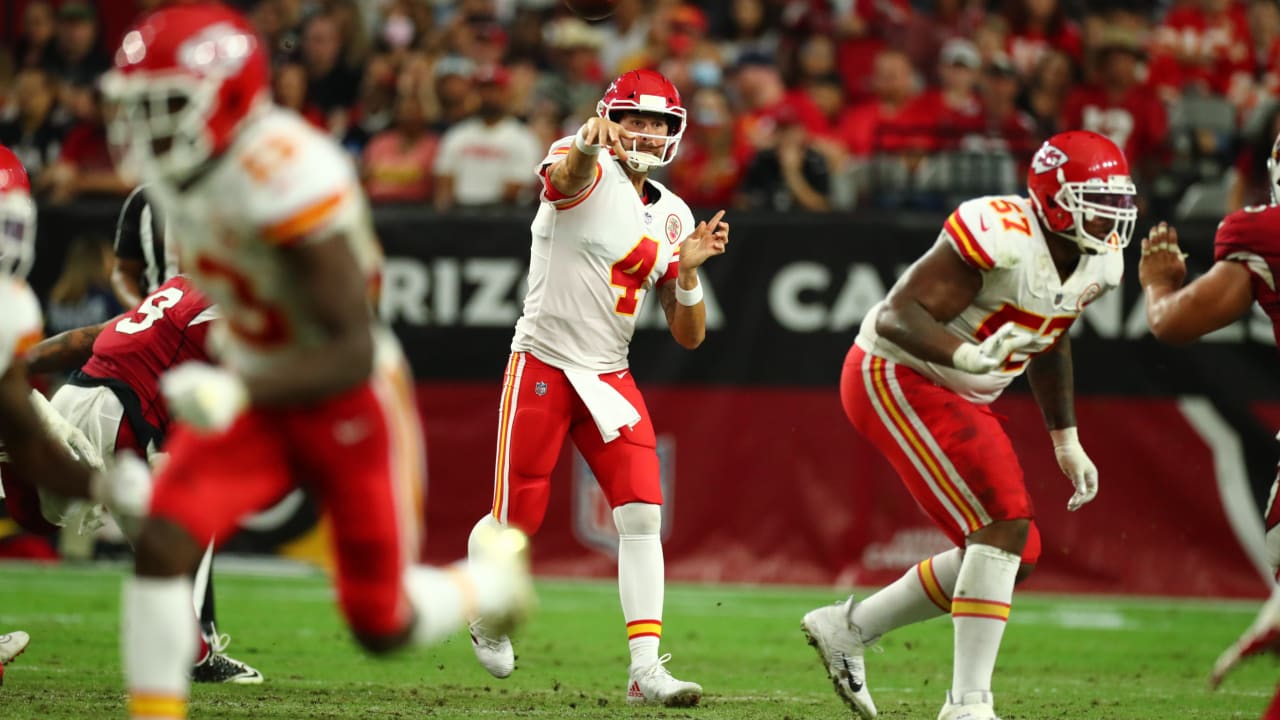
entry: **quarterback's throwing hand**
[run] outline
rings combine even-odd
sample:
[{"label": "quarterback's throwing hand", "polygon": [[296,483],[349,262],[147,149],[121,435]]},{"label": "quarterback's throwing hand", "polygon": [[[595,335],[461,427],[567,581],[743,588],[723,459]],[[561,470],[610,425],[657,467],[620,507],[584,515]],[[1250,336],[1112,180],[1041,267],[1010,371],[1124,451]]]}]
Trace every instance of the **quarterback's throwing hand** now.
[{"label": "quarterback's throwing hand", "polygon": [[956,369],[975,374],[986,374],[1004,365],[1012,354],[1028,346],[1036,341],[1037,335],[1018,329],[1014,323],[1007,322],[979,344],[963,343],[953,352],[952,363]]},{"label": "quarterback's throwing hand", "polygon": [[203,362],[185,362],[161,377],[161,387],[171,411],[174,416],[198,429],[211,432],[219,432],[229,427],[248,404],[248,392],[242,380],[230,371]]},{"label": "quarterback's throwing hand", "polygon": [[1147,237],[1143,239],[1139,267],[1139,275],[1140,285],[1144,288],[1154,285],[1172,288],[1181,287],[1187,272],[1185,262],[1186,254],[1182,252],[1178,243],[1177,232],[1165,222],[1161,222],[1150,230]]},{"label": "quarterback's throwing hand", "polygon": [[698,268],[710,257],[725,253],[729,239],[729,223],[721,221],[726,211],[721,210],[709,221],[701,222],[685,239],[680,248],[680,270],[692,270]]},{"label": "quarterback's throwing hand", "polygon": [[610,148],[618,159],[625,162],[629,159],[623,141],[634,139],[634,135],[616,122],[603,117],[594,117],[587,120],[579,130],[579,136],[584,144],[588,146],[596,145]]},{"label": "quarterback's throwing hand", "polygon": [[1078,439],[1077,428],[1069,427],[1050,431],[1054,446],[1055,455],[1061,470],[1072,483],[1075,491],[1068,502],[1068,511],[1074,511],[1093,500],[1098,490],[1098,472],[1095,465],[1085,452]]}]

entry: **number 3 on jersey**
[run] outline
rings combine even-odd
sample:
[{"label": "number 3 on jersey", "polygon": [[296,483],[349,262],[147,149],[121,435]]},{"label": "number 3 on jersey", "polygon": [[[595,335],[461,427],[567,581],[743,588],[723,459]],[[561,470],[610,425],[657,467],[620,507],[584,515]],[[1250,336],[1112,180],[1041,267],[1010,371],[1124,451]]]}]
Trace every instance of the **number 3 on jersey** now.
[{"label": "number 3 on jersey", "polygon": [[117,322],[114,328],[117,332],[128,335],[138,334],[147,330],[163,317],[165,310],[178,304],[185,294],[181,289],[174,287],[169,287],[147,297],[133,313],[131,317],[126,317]]},{"label": "number 3 on jersey", "polygon": [[622,259],[613,264],[611,270],[611,285],[621,289],[622,293],[615,303],[615,310],[617,314],[630,316],[635,314],[638,306],[638,295],[657,262],[659,247],[658,241],[645,235]]}]

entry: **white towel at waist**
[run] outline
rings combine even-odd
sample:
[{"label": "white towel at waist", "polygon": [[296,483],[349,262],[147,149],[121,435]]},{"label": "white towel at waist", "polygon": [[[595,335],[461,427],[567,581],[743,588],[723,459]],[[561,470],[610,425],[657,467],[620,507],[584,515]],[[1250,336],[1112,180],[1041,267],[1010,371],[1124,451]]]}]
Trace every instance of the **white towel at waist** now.
[{"label": "white towel at waist", "polygon": [[617,390],[602,380],[596,372],[566,369],[563,372],[590,413],[605,443],[611,442],[620,436],[620,428],[625,427],[631,428],[640,422],[641,416],[634,406]]}]

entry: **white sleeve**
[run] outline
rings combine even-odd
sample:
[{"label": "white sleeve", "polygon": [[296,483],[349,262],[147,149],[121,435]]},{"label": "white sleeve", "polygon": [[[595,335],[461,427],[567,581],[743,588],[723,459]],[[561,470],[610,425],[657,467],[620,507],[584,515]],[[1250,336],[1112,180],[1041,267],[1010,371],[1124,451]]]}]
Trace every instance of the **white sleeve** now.
[{"label": "white sleeve", "polygon": [[39,303],[31,289],[23,282],[10,279],[0,280],[0,307],[4,310],[0,314],[0,376],[4,375],[12,365],[14,358],[23,353],[43,337],[43,322]]},{"label": "white sleeve", "polygon": [[[269,166],[270,177],[265,183],[256,178],[245,178],[241,190],[244,218],[263,239],[276,244],[285,245],[327,235],[344,227],[355,225],[361,216],[364,200],[352,158],[327,137],[306,128],[295,136],[275,136],[275,142],[293,143],[292,153]],[[272,136],[268,135],[261,139],[269,143]],[[248,143],[251,152],[255,143]]]}]

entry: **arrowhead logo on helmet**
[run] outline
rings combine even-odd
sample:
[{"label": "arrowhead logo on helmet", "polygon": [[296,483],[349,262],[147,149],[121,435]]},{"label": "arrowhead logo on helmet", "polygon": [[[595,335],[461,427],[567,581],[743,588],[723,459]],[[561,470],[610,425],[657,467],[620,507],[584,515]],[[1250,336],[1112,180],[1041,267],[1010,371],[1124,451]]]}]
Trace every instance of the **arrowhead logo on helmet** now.
[{"label": "arrowhead logo on helmet", "polygon": [[1037,174],[1044,173],[1061,167],[1067,163],[1069,159],[1067,155],[1060,150],[1049,143],[1045,143],[1036,154],[1032,161],[1032,171]]}]

